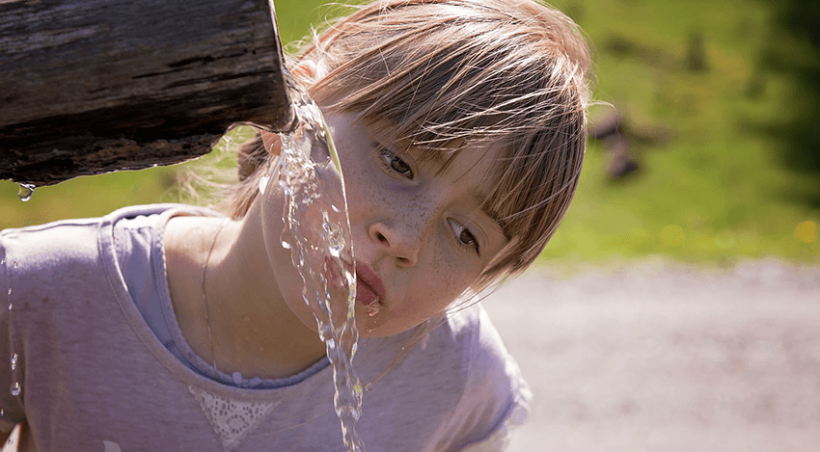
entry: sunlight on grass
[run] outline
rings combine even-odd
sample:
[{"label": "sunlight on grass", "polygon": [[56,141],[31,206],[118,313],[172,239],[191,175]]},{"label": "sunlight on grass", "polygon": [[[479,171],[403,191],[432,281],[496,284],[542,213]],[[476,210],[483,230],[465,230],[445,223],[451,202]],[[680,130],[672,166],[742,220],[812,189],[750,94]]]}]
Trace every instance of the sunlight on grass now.
[{"label": "sunlight on grass", "polygon": [[[613,104],[634,129],[667,131],[673,139],[654,143],[632,143],[632,149],[641,167],[639,171],[616,183],[607,179],[605,169],[609,159],[600,143],[591,142],[579,191],[563,225],[543,255],[542,262],[622,260],[658,254],[688,261],[720,262],[743,257],[774,256],[791,259],[817,261],[820,249],[816,240],[800,240],[811,236],[808,224],[817,224],[820,212],[804,200],[817,194],[817,176],[797,174],[783,166],[780,157],[782,144],[756,130],[755,125],[777,118],[785,82],[770,74],[760,75],[756,59],[767,36],[769,12],[763,3],[746,1],[720,2],[576,2],[573,9],[582,9],[580,23],[596,44],[597,98]],[[687,70],[693,35],[702,36],[706,68],[698,71]]]}]

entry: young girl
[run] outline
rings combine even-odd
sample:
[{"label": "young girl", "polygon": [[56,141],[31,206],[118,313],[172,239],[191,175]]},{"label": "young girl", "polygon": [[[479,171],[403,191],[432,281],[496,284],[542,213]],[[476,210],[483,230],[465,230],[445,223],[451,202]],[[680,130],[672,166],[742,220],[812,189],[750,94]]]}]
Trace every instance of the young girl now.
[{"label": "young girl", "polygon": [[[543,249],[567,209],[577,183],[585,147],[588,51],[574,24],[561,13],[530,0],[381,0],[359,9],[318,36],[293,68],[324,112],[333,133],[345,175],[358,286],[356,308],[361,339],[354,364],[366,388],[358,430],[369,451],[501,450],[510,426],[522,422],[529,393],[480,304],[456,301],[526,269]],[[283,190],[257,188],[280,148],[276,135],[263,133],[240,151],[240,176],[227,221],[209,210],[181,205],[154,205],[122,209],[100,219],[73,220],[3,232],[0,241],[0,295],[4,308],[0,317],[0,389],[0,430],[6,434],[21,423],[20,450],[137,451],[344,450],[334,408],[331,371],[311,313],[301,300],[302,282],[281,242]]]}]

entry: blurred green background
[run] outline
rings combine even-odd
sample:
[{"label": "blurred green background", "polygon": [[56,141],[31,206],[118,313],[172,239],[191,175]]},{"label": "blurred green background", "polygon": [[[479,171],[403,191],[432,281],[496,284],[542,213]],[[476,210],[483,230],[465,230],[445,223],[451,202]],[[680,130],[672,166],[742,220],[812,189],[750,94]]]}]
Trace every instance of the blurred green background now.
[{"label": "blurred green background", "polygon": [[[819,2],[799,1],[727,0],[722,2],[689,0],[567,0],[553,4],[579,22],[593,46],[596,81],[591,116],[594,125],[617,110],[621,114],[628,153],[615,154],[606,140],[590,139],[581,185],[563,225],[543,254],[543,262],[565,264],[618,262],[658,255],[685,261],[723,264],[742,258],[776,257],[801,262],[816,262],[820,256],[820,8]],[[78,178],[55,186],[38,188],[28,203],[19,202],[15,183],[0,181],[0,228],[23,226],[64,218],[103,215],[119,207],[133,204],[179,201],[176,185],[197,166],[216,165],[214,155],[183,165]],[[300,38],[341,9],[317,0],[275,0],[283,43]],[[638,168],[621,177],[612,177],[610,167],[627,159]]]}]

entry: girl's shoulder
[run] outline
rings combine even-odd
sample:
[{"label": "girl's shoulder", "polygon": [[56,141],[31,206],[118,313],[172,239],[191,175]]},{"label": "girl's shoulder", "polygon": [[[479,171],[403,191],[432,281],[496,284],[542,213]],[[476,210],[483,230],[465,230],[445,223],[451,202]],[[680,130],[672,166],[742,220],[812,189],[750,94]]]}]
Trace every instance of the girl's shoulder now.
[{"label": "girl's shoulder", "polygon": [[47,286],[54,290],[64,286],[74,287],[81,281],[100,281],[106,277],[115,279],[118,273],[116,245],[114,239],[115,225],[176,211],[182,210],[194,215],[215,215],[205,209],[175,204],[156,204],[122,208],[102,217],[61,220],[39,225],[6,229],[0,232],[0,282],[4,287],[14,283],[13,290],[18,291],[25,287],[43,289],[43,275],[49,275]]},{"label": "girl's shoulder", "polygon": [[97,253],[97,242],[100,225],[100,218],[78,219],[64,220],[38,225],[6,229],[0,232],[0,252],[8,274],[15,273],[20,274],[29,271],[38,272],[86,260],[95,260]]},{"label": "girl's shoulder", "polygon": [[68,260],[96,259],[104,247],[100,246],[113,234],[113,225],[121,220],[130,219],[158,214],[174,209],[183,209],[194,214],[209,215],[209,210],[176,204],[153,204],[155,205],[135,206],[122,208],[102,217],[59,220],[48,223],[17,228],[11,228],[0,231],[0,251],[9,263],[22,267],[23,261],[36,265],[57,265]]},{"label": "girl's shoulder", "polygon": [[487,448],[480,447],[474,450],[501,450],[499,442],[505,442],[512,428],[524,422],[528,413],[528,404],[531,394],[528,386],[522,377],[517,363],[507,350],[501,337],[481,303],[448,314],[447,320],[440,328],[432,333],[426,348],[436,350],[448,346],[453,350],[449,356],[439,355],[435,361],[440,369],[458,370],[461,382],[460,395],[445,428],[439,430],[441,444],[448,444],[447,449],[460,450],[468,445],[491,446]]},{"label": "girl's shoulder", "polygon": [[[364,414],[360,422],[360,429],[377,450],[411,450],[407,445],[415,445],[414,450],[462,450],[466,445],[479,443],[501,431],[526,400],[526,386],[521,379],[514,360],[507,352],[489,317],[479,303],[450,311],[444,319],[425,327],[396,336],[364,339],[354,361],[366,390]],[[402,432],[392,431],[391,438],[384,438],[383,431],[396,423],[412,424],[414,428]],[[376,408],[379,416],[369,416]]]},{"label": "girl's shoulder", "polygon": [[439,341],[439,346],[445,345],[440,342],[446,342],[448,346],[441,349],[449,348],[458,353],[463,359],[462,364],[466,371],[472,373],[477,369],[489,370],[494,369],[502,369],[515,360],[507,351],[502,339],[481,303],[475,303],[468,306],[456,309],[448,312],[443,323],[431,333],[430,339]]}]

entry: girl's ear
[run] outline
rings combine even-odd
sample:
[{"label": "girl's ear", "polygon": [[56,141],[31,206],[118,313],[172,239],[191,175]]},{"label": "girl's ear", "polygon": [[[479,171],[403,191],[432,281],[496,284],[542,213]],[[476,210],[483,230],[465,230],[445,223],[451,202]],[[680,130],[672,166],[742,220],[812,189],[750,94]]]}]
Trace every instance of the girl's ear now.
[{"label": "girl's ear", "polygon": [[262,139],[265,151],[270,154],[274,156],[279,156],[281,151],[281,139],[277,133],[268,132],[263,130],[259,132]]}]

